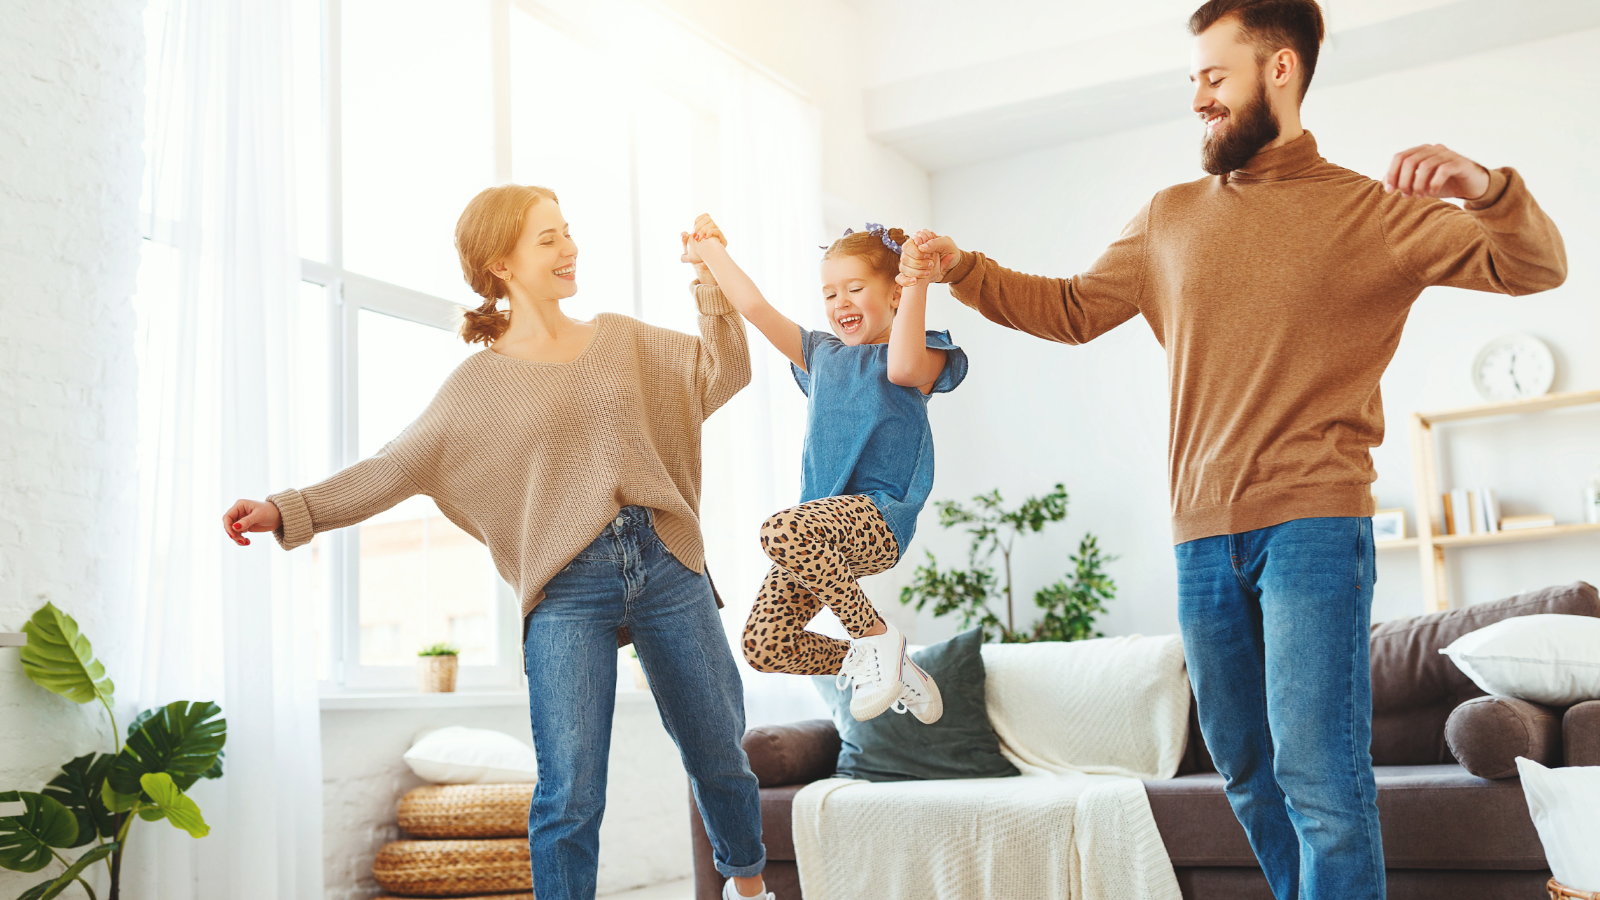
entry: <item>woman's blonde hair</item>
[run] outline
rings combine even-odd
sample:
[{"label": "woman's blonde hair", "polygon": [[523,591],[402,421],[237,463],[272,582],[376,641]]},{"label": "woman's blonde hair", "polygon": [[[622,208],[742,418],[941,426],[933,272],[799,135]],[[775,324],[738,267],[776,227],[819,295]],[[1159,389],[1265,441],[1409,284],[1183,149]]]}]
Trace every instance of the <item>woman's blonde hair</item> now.
[{"label": "woman's blonde hair", "polygon": [[890,248],[884,238],[901,248],[908,238],[905,232],[897,227],[887,229],[869,224],[869,230],[857,232],[853,231],[834,241],[825,251],[823,260],[853,256],[865,260],[874,271],[893,281],[899,272],[900,252]]},{"label": "woman's blonde hair", "polygon": [[496,310],[497,300],[508,295],[506,283],[489,270],[511,253],[520,239],[528,210],[543,198],[559,204],[558,196],[549,188],[533,185],[505,184],[483,190],[470,201],[458,220],[455,232],[455,243],[464,278],[475,293],[485,300],[477,310],[465,310],[457,332],[466,342],[491,344],[504,334],[510,323],[510,312]]}]

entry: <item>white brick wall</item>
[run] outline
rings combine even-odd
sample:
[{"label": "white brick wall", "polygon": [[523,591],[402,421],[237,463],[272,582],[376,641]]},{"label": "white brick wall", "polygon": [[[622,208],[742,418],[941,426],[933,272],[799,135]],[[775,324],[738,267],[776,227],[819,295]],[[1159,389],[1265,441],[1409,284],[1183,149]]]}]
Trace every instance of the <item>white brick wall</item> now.
[{"label": "white brick wall", "polygon": [[[137,218],[142,169],[144,58],[143,3],[136,0],[6,0],[0,7],[0,630],[17,631],[45,596],[76,617],[114,673],[131,674],[132,544],[136,487],[134,466],[136,373],[132,306],[140,247]],[[16,649],[0,651],[0,789],[37,789],[70,757],[107,746],[111,736],[98,705],[81,707],[38,688],[23,677]],[[0,872],[0,896],[13,896],[41,877]]]}]

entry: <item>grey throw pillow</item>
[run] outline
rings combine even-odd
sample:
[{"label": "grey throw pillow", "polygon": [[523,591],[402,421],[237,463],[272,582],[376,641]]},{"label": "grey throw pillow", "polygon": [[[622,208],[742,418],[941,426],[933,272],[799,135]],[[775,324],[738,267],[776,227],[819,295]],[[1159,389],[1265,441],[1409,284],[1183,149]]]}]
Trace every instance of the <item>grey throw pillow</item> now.
[{"label": "grey throw pillow", "polygon": [[999,752],[999,741],[988,720],[985,693],[986,676],[981,654],[982,634],[975,629],[910,655],[936,682],[945,706],[941,720],[926,726],[911,715],[888,712],[866,722],[858,722],[849,714],[850,688],[838,690],[834,676],[814,676],[813,681],[830,708],[841,739],[838,776],[871,781],[893,781],[1016,776],[1021,773]]}]

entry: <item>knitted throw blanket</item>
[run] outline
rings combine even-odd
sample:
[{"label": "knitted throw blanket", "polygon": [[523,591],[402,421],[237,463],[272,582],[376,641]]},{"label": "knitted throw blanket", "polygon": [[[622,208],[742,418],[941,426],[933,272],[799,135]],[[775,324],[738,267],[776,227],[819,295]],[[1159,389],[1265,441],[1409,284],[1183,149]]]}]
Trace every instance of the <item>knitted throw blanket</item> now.
[{"label": "knitted throw blanket", "polygon": [[1002,752],[1022,771],[1021,777],[882,783],[833,778],[808,785],[795,796],[792,825],[798,866],[806,900],[856,900],[860,898],[1050,898],[1054,900],[1181,900],[1176,880],[1140,780],[1172,778],[1184,750],[1190,695],[1179,638],[1132,636],[1080,642],[985,646],[989,717],[1001,739]]}]

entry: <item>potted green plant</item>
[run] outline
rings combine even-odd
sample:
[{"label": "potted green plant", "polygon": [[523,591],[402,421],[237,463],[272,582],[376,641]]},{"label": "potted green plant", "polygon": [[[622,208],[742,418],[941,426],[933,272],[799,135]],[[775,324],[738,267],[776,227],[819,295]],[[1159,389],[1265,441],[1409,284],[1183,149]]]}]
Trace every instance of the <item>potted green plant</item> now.
[{"label": "potted green plant", "polygon": [[[221,778],[226,724],[216,703],[179,701],[140,713],[127,728],[125,743],[118,730],[114,710],[114,685],[73,618],[47,602],[27,623],[22,658],[24,674],[37,685],[78,703],[101,702],[111,723],[112,753],[91,752],[67,762],[42,791],[0,791],[0,802],[22,802],[24,809],[20,815],[0,817],[0,867],[21,872],[39,872],[59,863],[63,870],[20,895],[19,900],[51,900],[76,882],[92,900],[99,900],[87,876],[92,866],[103,863],[109,872],[109,899],[119,899],[122,858],[135,820],[165,821],[199,839],[210,832],[197,803],[185,793],[201,778]],[[61,852],[87,847],[74,861]]]},{"label": "potted green plant", "polygon": [[[971,537],[967,569],[940,570],[935,554],[926,551],[927,563],[915,569],[912,584],[901,590],[900,600],[920,611],[931,605],[934,616],[958,613],[963,629],[977,622],[987,641],[1014,642],[1075,640],[1104,636],[1093,629],[1094,619],[1115,596],[1115,582],[1105,573],[1105,565],[1117,558],[1103,554],[1093,533],[1083,535],[1076,554],[1069,557],[1073,572],[1034,593],[1034,603],[1045,612],[1030,631],[1019,631],[1015,624],[1011,559],[1017,537],[1042,531],[1046,525],[1066,519],[1069,495],[1059,483],[1043,497],[1029,497],[1014,509],[1006,509],[998,489],[974,497],[970,508],[951,500],[936,503],[942,528],[965,525]],[[1002,555],[1005,582],[1000,586],[990,562],[997,551]],[[1003,594],[1005,605],[1004,621],[989,604]]]},{"label": "potted green plant", "polygon": [[424,692],[455,692],[459,664],[459,648],[439,642],[424,648],[418,652],[418,670],[420,690]]}]

